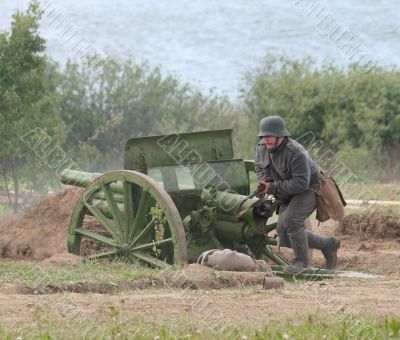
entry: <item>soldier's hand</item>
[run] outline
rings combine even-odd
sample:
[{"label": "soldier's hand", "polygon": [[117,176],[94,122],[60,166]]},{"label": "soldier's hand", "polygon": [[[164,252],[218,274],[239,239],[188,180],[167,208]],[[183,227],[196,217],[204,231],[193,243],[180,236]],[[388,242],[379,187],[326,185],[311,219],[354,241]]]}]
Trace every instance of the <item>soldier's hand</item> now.
[{"label": "soldier's hand", "polygon": [[269,183],[264,181],[262,181],[259,183],[263,185],[263,189],[262,194],[264,194],[264,195],[268,193],[269,189]]}]

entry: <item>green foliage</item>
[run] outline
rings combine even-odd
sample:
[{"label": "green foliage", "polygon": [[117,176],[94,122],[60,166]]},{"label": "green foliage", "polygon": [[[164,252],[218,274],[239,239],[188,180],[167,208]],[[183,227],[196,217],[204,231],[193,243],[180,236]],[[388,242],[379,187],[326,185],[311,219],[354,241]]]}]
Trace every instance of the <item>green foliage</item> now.
[{"label": "green foliage", "polygon": [[29,287],[41,289],[45,289],[49,286],[64,286],[68,284],[80,283],[105,284],[116,287],[118,285],[126,285],[137,280],[154,278],[161,273],[156,270],[115,261],[113,263],[105,262],[86,261],[88,262],[63,267],[45,268],[39,266],[29,265],[22,263],[6,263],[0,264],[0,283],[12,282],[23,284]]},{"label": "green foliage", "polygon": [[[236,117],[235,109],[226,98],[216,96],[212,93],[205,95],[188,84],[182,84],[173,75],[164,75],[159,68],[151,68],[145,63],[141,64],[109,58],[102,60],[89,59],[81,64],[69,62],[62,71],[45,57],[45,41],[38,34],[39,23],[42,13],[37,2],[32,0],[26,13],[18,12],[14,14],[10,32],[0,32],[0,130],[3,145],[0,151],[0,160],[3,179],[1,190],[19,192],[20,187],[45,195],[49,187],[58,183],[56,160],[63,153],[83,170],[100,172],[123,167],[123,150],[126,140],[133,137],[216,128],[232,127]],[[23,137],[27,134],[32,141],[26,142]],[[55,156],[54,148],[59,148],[59,154]],[[44,130],[30,135],[37,128]],[[18,198],[11,195],[16,205]]]},{"label": "green foliage", "polygon": [[42,13],[37,2],[32,0],[26,13],[17,11],[14,15],[10,31],[0,32],[0,115],[2,119],[0,126],[0,134],[2,138],[2,147],[0,151],[0,162],[5,187],[8,188],[7,175],[11,174],[15,194],[14,209],[18,208],[19,179],[23,177],[27,178],[27,182],[34,182],[35,178],[30,175],[47,169],[37,161],[34,151],[24,144],[21,137],[36,127],[43,127],[49,131],[50,135],[56,139],[62,138],[63,126],[56,113],[52,111],[53,103],[52,89],[47,79],[47,73],[48,61],[44,55],[45,47],[45,42],[38,34],[39,23]]},{"label": "green foliage", "polygon": [[0,216],[4,215],[8,215],[11,212],[9,207],[8,205],[0,204]]},{"label": "green foliage", "polygon": [[96,313],[83,314],[71,308],[74,313],[66,313],[63,320],[57,320],[57,309],[54,314],[38,316],[35,320],[35,326],[28,326],[10,329],[4,327],[0,327],[0,336],[5,339],[20,338],[57,339],[63,338],[104,339],[188,339],[196,340],[205,339],[252,339],[256,340],[267,339],[328,339],[398,339],[399,335],[399,319],[388,317],[381,321],[377,321],[361,315],[351,315],[335,314],[329,317],[325,317],[320,314],[311,315],[299,320],[286,319],[279,321],[272,321],[266,324],[243,327],[223,322],[219,322],[216,328],[212,321],[199,320],[198,315],[195,319],[173,316],[165,320],[159,315],[148,314],[131,316],[127,318],[123,298],[114,304],[108,304],[108,308],[100,315]]},{"label": "green foliage", "polygon": [[[250,120],[254,125],[262,118],[269,115],[280,115],[285,118],[289,129],[295,138],[310,132],[318,139],[322,139],[328,148],[340,153],[351,165],[353,171],[361,171],[360,175],[371,176],[376,172],[376,178],[384,176],[393,180],[399,172],[397,161],[400,149],[400,71],[396,69],[385,69],[377,66],[370,73],[359,73],[355,67],[351,67],[346,71],[330,65],[326,65],[318,68],[312,60],[290,60],[286,58],[277,58],[269,56],[260,68],[246,75],[246,87],[243,91],[243,97]],[[379,167],[385,171],[375,171]]]},{"label": "green foliage", "polygon": [[393,337],[396,338],[400,337],[400,320],[398,319],[389,319],[385,320],[385,325],[387,329],[389,334]]},{"label": "green foliage", "polygon": [[58,88],[60,96],[59,110],[67,128],[68,126],[65,148],[74,152],[75,157],[80,160],[89,158],[84,154],[90,149],[92,163],[89,169],[103,169],[111,166],[122,167],[122,152],[126,140],[132,137],[138,137],[157,134],[166,134],[170,133],[231,126],[234,109],[225,98],[221,98],[213,95],[205,96],[200,92],[187,84],[182,84],[174,77],[170,75],[164,76],[159,68],[151,68],[146,64],[135,64],[131,61],[123,61],[109,58],[99,63],[103,66],[100,70],[89,63],[84,63],[81,67],[73,63],[68,63]]}]

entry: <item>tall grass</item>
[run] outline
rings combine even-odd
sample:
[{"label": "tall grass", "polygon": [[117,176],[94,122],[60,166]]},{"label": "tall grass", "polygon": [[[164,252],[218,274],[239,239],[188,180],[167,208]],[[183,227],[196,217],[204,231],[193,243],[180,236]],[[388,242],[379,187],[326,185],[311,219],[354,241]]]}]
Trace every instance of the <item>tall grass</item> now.
[{"label": "tall grass", "polygon": [[[220,325],[216,328],[197,319],[178,321],[173,318],[168,322],[159,323],[148,316],[135,317],[128,320],[121,320],[121,309],[111,306],[103,320],[97,320],[96,327],[87,332],[83,326],[81,333],[71,328],[67,318],[62,321],[53,319],[49,316],[35,320],[36,326],[23,326],[18,329],[12,329],[5,327],[0,328],[0,338],[5,339],[88,339],[189,339],[195,340],[200,339],[237,339],[241,340],[254,339],[319,339],[400,339],[400,318],[389,318],[380,321],[376,321],[368,317],[357,315],[346,316],[338,315],[325,316],[318,314],[312,314],[302,318],[292,318],[256,326],[242,326],[227,324]],[[87,320],[89,326],[91,321]]]}]

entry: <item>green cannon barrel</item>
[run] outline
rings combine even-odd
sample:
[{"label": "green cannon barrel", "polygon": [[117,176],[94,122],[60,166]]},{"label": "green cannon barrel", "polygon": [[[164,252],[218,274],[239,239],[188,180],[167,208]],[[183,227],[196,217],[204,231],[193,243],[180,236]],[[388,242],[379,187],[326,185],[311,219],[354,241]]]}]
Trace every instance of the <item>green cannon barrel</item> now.
[{"label": "green cannon barrel", "polygon": [[92,173],[73,170],[67,169],[65,169],[61,174],[61,181],[63,184],[81,187],[86,188],[98,177],[102,175],[101,173]]},{"label": "green cannon barrel", "polygon": [[215,230],[217,238],[222,242],[246,242],[248,233],[250,228],[249,224],[245,221],[238,221],[238,222],[223,220],[217,220],[215,224]]},{"label": "green cannon barrel", "polygon": [[[61,181],[63,184],[81,187],[86,188],[97,178],[103,175],[102,173],[92,173],[66,169],[61,173]],[[117,182],[110,185],[111,189],[114,193],[123,195],[123,187],[122,183]]]},{"label": "green cannon barrel", "polygon": [[[66,185],[70,185],[79,187],[86,188],[97,178],[104,174],[98,173],[93,173],[77,171],[75,170],[65,169],[61,175],[61,182]],[[111,189],[114,195],[113,195],[119,209],[122,213],[124,211],[123,198],[122,194],[123,190],[122,184],[117,182],[111,185]],[[112,219],[112,215],[108,209],[108,205],[106,201],[103,193],[99,193],[96,198],[93,202],[98,209],[105,214],[105,216]]]}]

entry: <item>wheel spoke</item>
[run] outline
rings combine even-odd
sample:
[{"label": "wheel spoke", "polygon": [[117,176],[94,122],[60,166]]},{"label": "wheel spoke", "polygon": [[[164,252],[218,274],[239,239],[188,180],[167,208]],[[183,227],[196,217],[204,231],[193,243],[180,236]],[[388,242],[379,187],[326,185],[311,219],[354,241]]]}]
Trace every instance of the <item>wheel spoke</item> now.
[{"label": "wheel spoke", "polygon": [[155,225],[157,221],[159,221],[158,217],[154,218],[148,224],[140,233],[132,242],[130,245],[131,246],[138,242],[139,241],[151,231],[151,230]]},{"label": "wheel spoke", "polygon": [[75,233],[82,235],[103,243],[110,246],[116,247],[117,245],[117,243],[113,239],[100,235],[88,230],[78,229],[77,230],[76,228]]},{"label": "wheel spoke", "polygon": [[86,259],[92,260],[95,259],[100,259],[106,257],[107,257],[118,254],[117,253],[117,250],[111,250],[113,251],[109,251],[96,254],[91,255],[86,257]]},{"label": "wheel spoke", "polygon": [[173,239],[172,238],[169,238],[156,242],[149,243],[143,244],[139,246],[133,248],[130,250],[135,251],[149,249],[153,248],[155,246],[160,246],[168,243],[172,243],[173,241]]},{"label": "wheel spoke", "polygon": [[117,205],[110,187],[110,183],[103,185],[103,191],[108,204],[108,209],[113,217],[114,220],[120,228],[123,234],[125,233],[125,229],[123,216]]},{"label": "wheel spoke", "polygon": [[142,196],[141,196],[137,211],[135,220],[130,234],[130,238],[129,239],[133,238],[139,226],[143,225],[150,201],[150,196],[148,192],[148,188],[143,188]]},{"label": "wheel spoke", "polygon": [[[153,267],[164,267],[170,264],[187,262],[187,246],[184,228],[180,214],[171,196],[153,179],[147,175],[136,171],[128,170],[120,170],[98,175],[86,187],[74,209],[68,233],[68,251],[78,254],[88,254],[88,259],[120,257],[139,265],[145,265]],[[90,240],[89,244],[95,246],[89,252],[84,249],[88,244],[82,244],[83,239]],[[85,227],[86,222],[98,224],[95,229]]]},{"label": "wheel spoke", "polygon": [[135,264],[139,264],[139,259],[134,257],[132,254],[128,254],[127,257],[131,262]]},{"label": "wheel spoke", "polygon": [[123,181],[123,185],[124,213],[124,218],[126,230],[126,234],[128,238],[130,235],[134,220],[133,203],[133,188],[132,183],[125,181]]},{"label": "wheel spoke", "polygon": [[132,255],[143,261],[147,263],[155,266],[160,268],[164,268],[168,266],[168,264],[149,255],[140,253],[132,253]]},{"label": "wheel spoke", "polygon": [[105,228],[112,236],[113,238],[118,240],[119,238],[119,234],[117,231],[108,219],[103,215],[98,208],[91,204],[87,202],[84,202],[85,207],[90,211],[93,215]]}]

